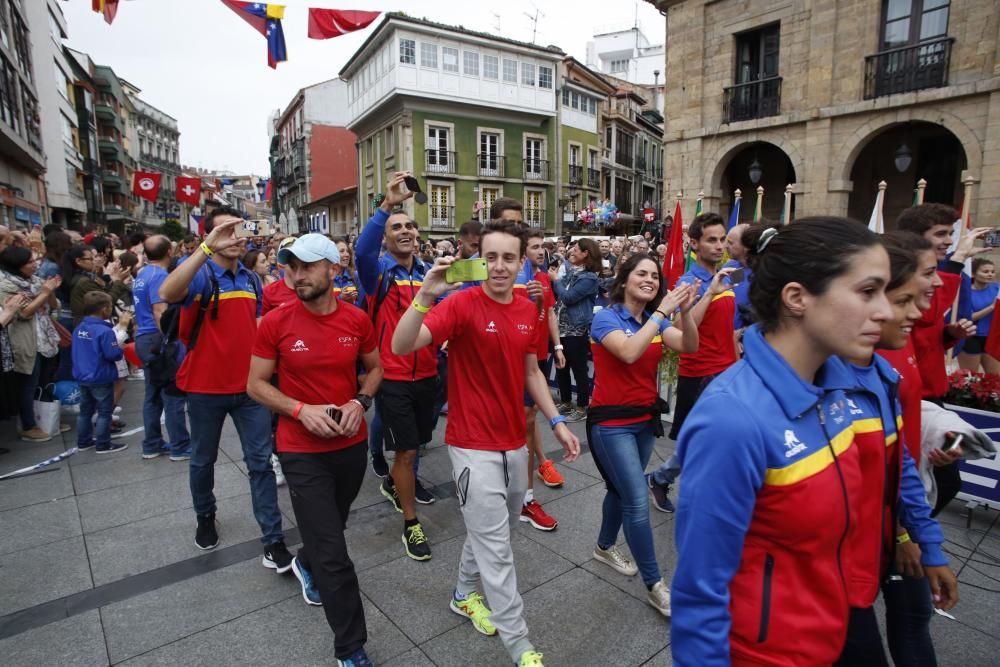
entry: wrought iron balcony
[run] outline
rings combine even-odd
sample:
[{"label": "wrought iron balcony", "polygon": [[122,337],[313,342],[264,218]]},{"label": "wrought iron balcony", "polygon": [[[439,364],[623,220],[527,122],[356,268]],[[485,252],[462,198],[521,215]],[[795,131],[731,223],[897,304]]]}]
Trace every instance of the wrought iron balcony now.
[{"label": "wrought iron balcony", "polygon": [[950,62],[951,48],[955,38],[946,37],[889,50],[865,57],[864,99],[873,99],[879,97],[948,85],[948,74]]},{"label": "wrought iron balcony", "polygon": [[594,169],[587,169],[587,187],[589,188],[596,189],[600,188],[600,170]]},{"label": "wrought iron balcony", "polygon": [[524,209],[523,216],[524,221],[528,226],[536,228],[544,229],[545,225],[545,215],[546,211],[543,209]]},{"label": "wrought iron balcony", "polygon": [[452,174],[456,173],[457,167],[457,152],[438,149],[427,149],[425,152],[425,170],[427,173],[442,174]]},{"label": "wrought iron balcony", "polygon": [[505,157],[496,153],[477,154],[478,172],[478,176],[486,178],[503,178],[505,174]]},{"label": "wrought iron balcony", "polygon": [[548,160],[530,158],[524,160],[524,180],[548,180],[548,174],[549,164]]},{"label": "wrought iron balcony", "polygon": [[773,116],[780,114],[781,77],[772,77],[765,79],[757,80],[725,88],[724,95],[723,122],[729,123]]},{"label": "wrought iron balcony", "polygon": [[429,221],[432,228],[454,228],[454,206],[436,205],[431,204],[428,208]]},{"label": "wrought iron balcony", "polygon": [[634,162],[634,154],[628,151],[615,151],[615,163],[624,166],[631,168]]},{"label": "wrought iron balcony", "polygon": [[570,164],[569,167],[569,177],[568,184],[580,186],[583,182],[583,168],[579,165]]}]

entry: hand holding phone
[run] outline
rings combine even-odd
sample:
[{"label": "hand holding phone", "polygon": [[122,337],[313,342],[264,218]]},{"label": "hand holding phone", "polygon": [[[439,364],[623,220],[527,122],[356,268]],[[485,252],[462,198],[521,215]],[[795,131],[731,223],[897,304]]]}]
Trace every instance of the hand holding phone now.
[{"label": "hand holding phone", "polygon": [[421,189],[419,183],[416,178],[410,175],[404,176],[404,183],[408,190],[414,193],[414,200],[419,204],[426,204],[428,199],[426,194]]},{"label": "hand holding phone", "polygon": [[955,447],[960,445],[964,439],[964,434],[956,434],[950,432],[946,434],[944,445],[940,448],[942,452],[947,452]]},{"label": "hand holding phone", "polygon": [[732,272],[729,276],[729,286],[735,286],[742,283],[745,279],[745,271],[742,267]]}]

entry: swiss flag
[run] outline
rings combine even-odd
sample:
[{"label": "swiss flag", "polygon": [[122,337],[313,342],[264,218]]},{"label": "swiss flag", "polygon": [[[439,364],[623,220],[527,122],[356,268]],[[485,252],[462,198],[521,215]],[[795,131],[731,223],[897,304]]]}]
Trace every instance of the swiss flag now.
[{"label": "swiss flag", "polygon": [[201,185],[201,181],[200,177],[176,177],[176,197],[177,201],[190,204],[197,207],[200,203]]},{"label": "swiss flag", "polygon": [[134,176],[133,187],[133,193],[138,196],[153,202],[157,199],[162,174],[152,172],[136,171]]}]

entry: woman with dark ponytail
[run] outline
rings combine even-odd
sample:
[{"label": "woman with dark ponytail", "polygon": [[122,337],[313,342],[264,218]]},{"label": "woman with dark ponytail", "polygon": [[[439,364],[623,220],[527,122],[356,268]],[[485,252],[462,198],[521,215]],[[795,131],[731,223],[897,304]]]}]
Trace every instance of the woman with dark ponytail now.
[{"label": "woman with dark ponytail", "polygon": [[803,218],[780,228],[757,229],[747,240],[754,274],[749,297],[759,320],[744,335],[745,357],[715,379],[696,404],[679,435],[678,453],[684,474],[677,515],[678,561],[672,586],[672,648],[674,664],[706,666],[738,664],[831,664],[839,657],[845,640],[849,614],[845,547],[855,503],[862,493],[852,415],[839,382],[850,372],[839,358],[871,356],[890,311],[884,289],[889,280],[889,259],[877,236],[857,221],[830,217]]}]

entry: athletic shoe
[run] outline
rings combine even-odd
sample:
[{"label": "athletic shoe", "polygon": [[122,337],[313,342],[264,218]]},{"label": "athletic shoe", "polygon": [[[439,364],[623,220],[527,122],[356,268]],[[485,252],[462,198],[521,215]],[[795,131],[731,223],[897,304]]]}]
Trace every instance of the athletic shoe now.
[{"label": "athletic shoe", "polygon": [[96,441],[92,440],[86,444],[77,444],[77,449],[80,451],[84,451],[96,447]]},{"label": "athletic shoe", "polygon": [[540,504],[537,501],[533,500],[522,506],[519,521],[529,523],[535,528],[544,531],[552,531],[557,527],[558,523],[555,519],[546,513]]},{"label": "athletic shoe", "polygon": [[670,484],[662,485],[654,481],[652,474],[646,474],[647,485],[652,496],[655,509],[667,513],[674,513],[675,508],[668,496],[670,488]]},{"label": "athletic shoe", "polygon": [[535,651],[527,651],[521,655],[518,667],[543,667],[543,661],[542,663],[543,654]]},{"label": "athletic shoe", "polygon": [[197,516],[197,526],[195,539],[195,543],[198,548],[204,550],[209,550],[215,548],[219,542],[219,537],[216,528],[215,513]]},{"label": "athletic shoe", "polygon": [[110,432],[113,434],[117,434],[122,432],[124,428],[125,424],[122,422],[113,422],[110,427]]},{"label": "athletic shoe", "polygon": [[59,427],[59,431],[60,433],[64,433],[69,431],[72,430],[72,426],[70,424],[64,423],[60,423]]},{"label": "athletic shoe", "polygon": [[282,470],[280,462],[278,458],[275,454],[272,454],[270,460],[275,475],[276,485],[278,486],[282,486],[286,484],[286,480]]},{"label": "athletic shoe", "polygon": [[389,468],[386,460],[382,454],[372,456],[371,467],[374,474],[378,477],[383,479],[387,477],[389,473]]},{"label": "athletic shoe", "polygon": [[49,441],[53,438],[49,434],[37,426],[28,430],[21,432],[20,437],[21,440],[29,442],[44,442]]},{"label": "athletic shoe", "polygon": [[428,490],[423,487],[419,480],[415,480],[415,499],[418,504],[429,505],[434,503],[436,499]]},{"label": "athletic shoe", "polygon": [[629,576],[633,576],[637,574],[638,570],[635,564],[626,556],[620,551],[616,545],[612,545],[609,549],[602,549],[599,545],[594,548],[593,556],[595,560],[605,563],[620,573]]},{"label": "athletic shoe", "polygon": [[126,381],[144,381],[144,373],[143,369],[136,369],[127,376]]},{"label": "athletic shoe", "polygon": [[571,403],[557,403],[556,407],[560,415],[567,415],[573,411],[573,407]]},{"label": "athletic shoe", "polygon": [[337,660],[338,667],[374,667],[374,665],[368,657],[364,649],[360,648],[350,655],[352,656],[342,660],[340,659]]},{"label": "athletic shoe", "polygon": [[263,554],[262,565],[267,568],[276,570],[279,575],[288,572],[292,567],[292,562],[293,558],[287,549],[283,541],[280,540],[267,546]]},{"label": "athletic shoe", "polygon": [[154,451],[150,452],[142,451],[142,458],[145,460],[149,460],[157,458],[162,455],[168,455],[171,451],[166,447],[164,446]]},{"label": "athletic shoe", "polygon": [[303,598],[307,605],[318,606],[322,606],[322,601],[318,591],[315,587],[310,571],[303,566],[298,558],[293,558],[292,565],[292,572],[299,581],[301,585]]},{"label": "athletic shoe", "polygon": [[394,485],[390,484],[390,480],[387,476],[380,486],[380,490],[383,496],[387,498],[393,506],[397,512],[402,513],[402,509],[397,491]]},{"label": "athletic shoe", "polygon": [[648,591],[648,602],[659,612],[665,617],[669,618],[671,616],[670,599],[670,591],[662,579],[655,583],[652,589]]},{"label": "athletic shoe", "polygon": [[456,600],[453,595],[449,608],[455,613],[464,616],[470,619],[475,629],[479,632],[485,635],[490,636],[496,635],[497,631],[490,620],[491,611],[484,604],[482,596],[475,592],[471,592],[464,600]]},{"label": "athletic shoe", "polygon": [[179,462],[186,461],[190,460],[191,456],[190,448],[188,450],[176,453],[170,453],[169,460],[173,462]]},{"label": "athletic shoe", "polygon": [[128,448],[129,444],[122,442],[111,442],[110,444],[103,447],[97,445],[96,452],[98,455],[109,454],[122,451]]},{"label": "athletic shoe", "polygon": [[551,460],[546,460],[538,467],[538,476],[543,482],[547,486],[551,488],[557,488],[563,486],[564,482],[564,477],[560,474]]},{"label": "athletic shoe", "polygon": [[565,415],[567,422],[579,422],[585,420],[587,417],[586,411],[578,408],[571,411]]},{"label": "athletic shoe", "polygon": [[402,535],[402,539],[406,553],[410,558],[419,561],[425,561],[431,559],[431,552],[428,541],[425,535],[421,525],[418,523],[412,526],[405,527]]}]

